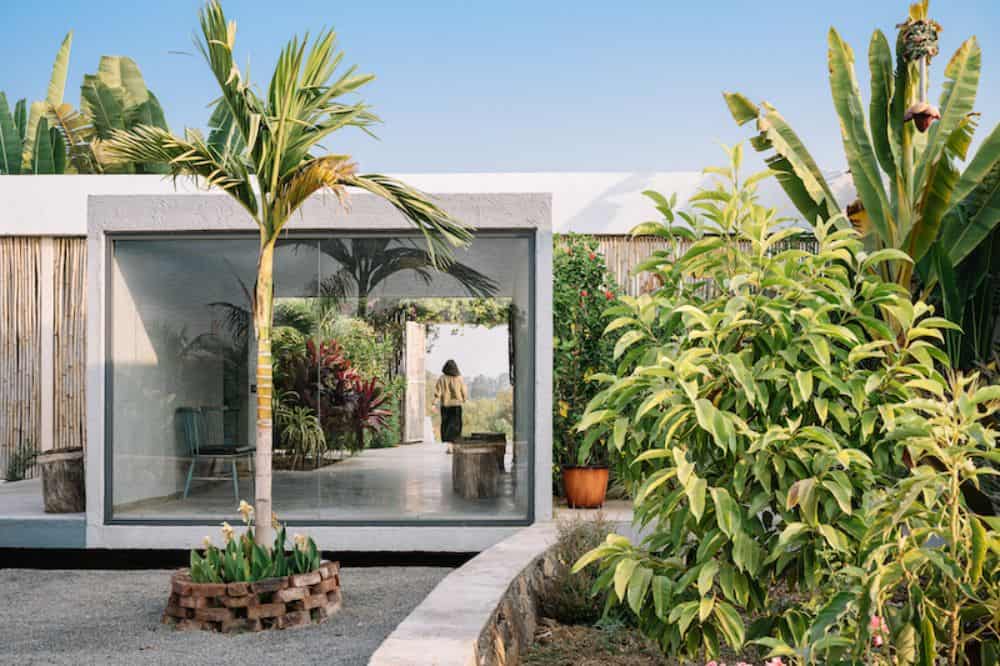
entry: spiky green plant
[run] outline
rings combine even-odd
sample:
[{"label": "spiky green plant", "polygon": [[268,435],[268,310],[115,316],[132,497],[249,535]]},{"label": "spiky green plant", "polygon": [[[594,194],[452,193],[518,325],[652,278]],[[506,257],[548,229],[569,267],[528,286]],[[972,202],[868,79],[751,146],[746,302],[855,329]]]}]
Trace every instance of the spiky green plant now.
[{"label": "spiky green plant", "polygon": [[[117,130],[103,146],[110,156],[134,161],[166,163],[173,177],[192,176],[233,196],[258,226],[260,243],[253,309],[257,349],[256,514],[271,515],[271,473],[273,398],[271,341],[273,318],[273,267],[275,244],[292,214],[313,194],[326,188],[344,202],[348,187],[359,187],[387,201],[424,233],[435,266],[447,265],[451,247],[469,242],[471,233],[421,193],[396,180],[377,174],[359,174],[349,155],[327,153],[321,143],[345,127],[368,129],[377,119],[363,102],[348,103],[342,99],[372,80],[374,76],[358,74],[354,66],[338,74],[343,54],[336,49],[334,31],[323,31],[314,40],[294,38],[282,49],[265,93],[259,96],[234,61],[236,23],[227,21],[220,3],[213,0],[200,10],[201,35],[198,44],[222,93],[211,123],[213,128],[207,140],[197,131],[188,130],[182,139],[159,127],[141,125],[129,131]],[[256,533],[257,543],[268,547],[272,541],[269,526],[261,524]]]}]

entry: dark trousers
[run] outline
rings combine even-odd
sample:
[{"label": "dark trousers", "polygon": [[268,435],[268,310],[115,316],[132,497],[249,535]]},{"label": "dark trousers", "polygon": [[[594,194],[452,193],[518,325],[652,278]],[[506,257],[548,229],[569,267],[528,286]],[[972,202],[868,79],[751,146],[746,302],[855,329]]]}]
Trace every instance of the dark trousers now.
[{"label": "dark trousers", "polygon": [[441,437],[443,442],[454,442],[460,439],[462,431],[462,406],[446,407],[442,406],[441,411]]}]

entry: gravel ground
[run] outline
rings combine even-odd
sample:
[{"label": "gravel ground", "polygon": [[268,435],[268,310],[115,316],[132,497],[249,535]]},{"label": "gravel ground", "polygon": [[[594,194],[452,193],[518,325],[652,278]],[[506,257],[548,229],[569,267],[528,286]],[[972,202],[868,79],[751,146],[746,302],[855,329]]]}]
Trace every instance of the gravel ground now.
[{"label": "gravel ground", "polygon": [[255,664],[259,663],[363,665],[387,636],[451,569],[432,567],[377,567],[342,569],[343,608],[324,624],[286,630],[234,635],[196,631],[180,632],[159,622],[169,587],[170,571],[106,571],[3,569],[0,574],[0,662],[15,664],[71,664],[78,666],[93,664]]}]

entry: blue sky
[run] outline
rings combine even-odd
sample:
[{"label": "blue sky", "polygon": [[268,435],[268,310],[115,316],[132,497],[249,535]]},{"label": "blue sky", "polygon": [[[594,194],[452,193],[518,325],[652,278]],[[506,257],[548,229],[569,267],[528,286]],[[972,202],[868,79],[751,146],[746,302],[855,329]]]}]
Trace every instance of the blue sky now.
[{"label": "blue sky", "polygon": [[[328,148],[354,154],[365,170],[400,172],[511,171],[639,171],[694,170],[720,161],[719,142],[732,143],[748,135],[733,125],[719,92],[731,88],[774,103],[799,131],[823,167],[840,168],[843,164],[837,123],[830,104],[826,72],[826,30],[834,24],[855,48],[864,91],[868,39],[876,26],[889,33],[906,14],[905,0],[780,0],[744,2],[716,0],[647,2],[537,1],[392,1],[340,3],[326,0],[230,0],[223,5],[238,25],[237,48],[241,64],[250,58],[252,79],[265,83],[278,49],[293,34],[335,26],[348,61],[378,76],[362,93],[384,120],[377,142],[359,134],[345,135]],[[76,104],[82,74],[95,71],[100,54],[127,54],[138,61],[149,87],[161,98],[173,130],[205,124],[208,103],[216,94],[207,68],[191,44],[199,2],[192,0],[148,0],[144,2],[49,0],[43,3],[4,3],[5,40],[0,43],[0,60],[6,63],[0,85],[10,98],[43,98],[52,60],[64,32],[75,30],[68,97]],[[963,39],[976,33],[985,52],[978,108],[982,113],[981,136],[1000,120],[1000,3],[996,0],[934,0],[931,15],[945,26],[932,81],[939,85],[944,64]]]}]

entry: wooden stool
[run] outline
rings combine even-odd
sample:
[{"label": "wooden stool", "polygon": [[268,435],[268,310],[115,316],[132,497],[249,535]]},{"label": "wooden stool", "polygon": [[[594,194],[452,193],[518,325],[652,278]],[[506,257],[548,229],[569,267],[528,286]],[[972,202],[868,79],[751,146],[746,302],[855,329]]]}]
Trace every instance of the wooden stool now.
[{"label": "wooden stool", "polygon": [[458,442],[453,446],[452,465],[453,491],[467,499],[495,498],[499,493],[499,471],[496,464],[496,446],[492,444],[483,445],[472,442],[463,443]]},{"label": "wooden stool", "polygon": [[506,471],[505,466],[505,458],[507,443],[505,433],[483,432],[473,432],[468,439],[464,439],[461,441],[483,445],[489,445],[495,447],[495,453],[497,460],[498,470],[502,473]]}]

